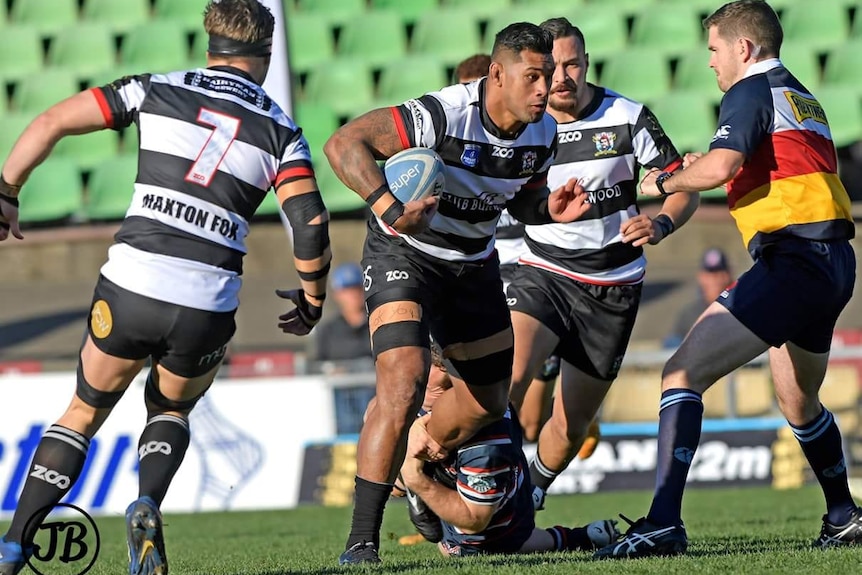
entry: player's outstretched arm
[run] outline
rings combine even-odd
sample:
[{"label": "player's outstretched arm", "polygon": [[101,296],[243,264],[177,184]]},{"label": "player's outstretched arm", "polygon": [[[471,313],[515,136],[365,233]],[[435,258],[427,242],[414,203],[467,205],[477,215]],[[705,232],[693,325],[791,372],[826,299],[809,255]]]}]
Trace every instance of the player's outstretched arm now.
[{"label": "player's outstretched arm", "polygon": [[277,290],[277,296],[290,300],[295,308],[280,316],[279,326],[284,332],[299,335],[307,335],[322,317],[322,308],[326,293],[326,285],[331,259],[330,240],[328,230],[329,215],[322,200],[315,178],[311,176],[293,180],[279,186],[276,191],[280,203],[285,214],[290,222],[293,234],[294,262],[301,284],[301,290]]},{"label": "player's outstretched arm", "polygon": [[36,117],[23,132],[12,149],[2,169],[0,183],[0,241],[5,240],[10,233],[19,239],[23,239],[18,224],[18,194],[32,171],[45,160],[56,143],[66,135],[89,133],[106,127],[105,119],[95,96],[90,90],[86,90],[58,103]]},{"label": "player's outstretched arm", "polygon": [[424,230],[428,223],[428,211],[436,205],[437,198],[431,197],[402,204],[390,191],[377,161],[388,158],[405,148],[398,132],[391,108],[379,108],[371,111],[349,122],[337,130],[324,145],[324,152],[333,170],[342,182],[367,202],[371,210],[387,224],[400,233],[415,234]]}]

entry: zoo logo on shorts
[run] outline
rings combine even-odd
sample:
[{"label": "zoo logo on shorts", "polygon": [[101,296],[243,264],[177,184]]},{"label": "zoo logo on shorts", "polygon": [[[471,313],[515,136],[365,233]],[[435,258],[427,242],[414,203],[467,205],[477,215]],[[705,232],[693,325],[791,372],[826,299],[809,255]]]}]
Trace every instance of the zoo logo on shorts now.
[{"label": "zoo logo on shorts", "polygon": [[91,327],[93,335],[97,338],[102,339],[106,338],[111,333],[113,325],[112,315],[108,303],[104,300],[98,300],[93,305],[91,312]]}]

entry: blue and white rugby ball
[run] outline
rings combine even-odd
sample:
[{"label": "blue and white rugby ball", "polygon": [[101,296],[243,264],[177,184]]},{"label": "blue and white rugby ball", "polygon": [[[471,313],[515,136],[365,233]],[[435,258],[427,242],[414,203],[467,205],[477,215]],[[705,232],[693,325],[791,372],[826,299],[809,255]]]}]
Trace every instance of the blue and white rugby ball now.
[{"label": "blue and white rugby ball", "polygon": [[384,165],[384,175],[392,193],[403,203],[422,199],[430,195],[439,195],[443,190],[445,185],[444,164],[439,155],[433,150],[426,148],[409,148],[394,155],[387,160]]}]

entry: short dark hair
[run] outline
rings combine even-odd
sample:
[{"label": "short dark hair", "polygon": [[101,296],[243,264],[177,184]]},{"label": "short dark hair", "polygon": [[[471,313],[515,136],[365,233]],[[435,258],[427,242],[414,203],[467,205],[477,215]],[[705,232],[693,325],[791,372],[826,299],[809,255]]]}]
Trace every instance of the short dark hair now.
[{"label": "short dark hair", "polygon": [[207,33],[225,37],[234,40],[247,43],[256,43],[273,36],[275,20],[269,9],[257,0],[210,0],[207,4],[204,11],[204,26]]},{"label": "short dark hair", "polygon": [[491,62],[491,57],[486,54],[476,54],[464,60],[457,65],[454,71],[453,78],[454,82],[464,82],[479,78],[487,75]]},{"label": "short dark hair", "polygon": [[783,31],[778,17],[770,5],[762,0],[740,0],[725,4],[703,20],[703,28],[708,29],[715,26],[719,37],[728,40],[734,40],[741,37],[747,37],[760,46],[767,55],[779,56],[780,50],[783,40]]},{"label": "short dark hair", "polygon": [[526,50],[542,54],[553,54],[553,39],[550,33],[537,25],[526,22],[518,22],[507,26],[496,34],[491,56],[495,60],[503,50],[518,54]]},{"label": "short dark hair", "polygon": [[540,24],[541,28],[549,32],[554,40],[570,37],[575,37],[580,40],[581,44],[586,52],[585,37],[580,29],[576,26],[572,25],[570,21],[564,17],[559,17],[546,20]]}]

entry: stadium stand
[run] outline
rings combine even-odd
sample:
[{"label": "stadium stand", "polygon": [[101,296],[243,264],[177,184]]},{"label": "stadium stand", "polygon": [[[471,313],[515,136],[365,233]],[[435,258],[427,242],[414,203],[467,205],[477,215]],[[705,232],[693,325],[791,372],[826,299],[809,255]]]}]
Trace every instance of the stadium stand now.
[{"label": "stadium stand", "polygon": [[130,31],[123,40],[120,55],[120,61],[124,67],[133,68],[155,72],[165,72],[186,67],[189,57],[189,40],[188,35],[182,23],[170,20],[155,20],[139,26]]},{"label": "stadium stand", "polygon": [[151,6],[149,0],[86,0],[83,5],[82,18],[85,21],[102,24],[116,33],[122,33],[133,29],[149,19]]},{"label": "stadium stand", "polygon": [[27,193],[20,196],[20,214],[22,220],[30,222],[48,222],[63,221],[78,214],[83,206],[83,187],[77,165],[74,161],[60,157],[48,159],[30,175],[27,185]]},{"label": "stadium stand", "polygon": [[119,138],[115,131],[103,130],[72,138],[63,138],[55,147],[52,156],[67,158],[75,162],[80,170],[89,170],[101,162],[115,157],[119,148]]},{"label": "stadium stand", "polygon": [[12,5],[8,30],[15,26],[26,25],[33,26],[43,35],[47,36],[76,23],[78,16],[78,0],[42,0],[36,1],[16,0]]},{"label": "stadium stand", "polygon": [[602,405],[601,414],[602,421],[613,422],[640,422],[655,421],[661,394],[661,367],[643,369],[631,368],[624,368],[609,390]]},{"label": "stadium stand", "polygon": [[399,104],[411,98],[416,98],[427,92],[436,90],[448,84],[443,63],[434,56],[413,56],[391,62],[384,66],[380,74],[378,93],[378,105],[392,105]]},{"label": "stadium stand", "polygon": [[405,55],[407,51],[407,32],[398,13],[379,10],[367,12],[356,16],[344,24],[337,46],[338,56],[361,59],[373,67],[378,67],[384,63]]},{"label": "stadium stand", "polygon": [[298,73],[306,72],[319,65],[325,64],[334,57],[334,33],[329,20],[326,16],[314,12],[312,13],[299,13],[290,18],[287,23],[287,41],[291,57],[290,63],[292,71]]},{"label": "stadium stand", "polygon": [[38,28],[27,25],[5,27],[0,38],[0,77],[7,82],[19,80],[23,77],[37,73],[41,70],[44,64],[43,58],[42,42]]},{"label": "stadium stand", "polygon": [[424,54],[437,57],[442,62],[454,67],[467,55],[471,55],[482,51],[480,28],[479,23],[470,12],[462,10],[441,10],[427,13],[418,19],[413,30],[411,45],[411,52],[415,54]]},{"label": "stadium stand", "polygon": [[137,171],[137,157],[132,155],[120,155],[103,161],[94,168],[89,180],[87,197],[84,206],[84,213],[87,218],[92,221],[115,220],[123,218],[130,203]]},{"label": "stadium stand", "polygon": [[[454,64],[470,53],[490,50],[495,33],[513,21],[540,22],[548,17],[565,16],[584,30],[591,59],[590,79],[652,105],[663,124],[682,149],[704,149],[721,94],[702,45],[703,33],[699,20],[716,7],[715,0],[441,0],[281,0],[288,20],[288,40],[294,85],[296,116],[316,151],[340,123],[376,105],[396,103],[447,83]],[[8,0],[0,4],[0,19],[5,33],[0,38],[0,77],[7,90],[0,97],[0,127],[6,127],[0,138],[0,152],[4,157],[18,133],[34,114],[87,85],[104,84],[126,74],[203,65],[207,38],[199,28],[205,0]],[[862,3],[858,0],[772,0],[785,28],[784,62],[822,100],[830,118],[836,142],[843,147],[862,140],[862,69],[856,60],[862,51]],[[128,129],[122,136],[95,136],[61,144],[57,157],[74,161],[85,175],[113,154],[133,151],[137,134]],[[351,210],[361,206],[351,194],[333,203]],[[325,181],[332,176],[319,167]]]},{"label": "stadium stand", "polygon": [[79,79],[110,68],[116,64],[117,59],[115,39],[111,29],[102,23],[81,23],[60,30],[50,43],[47,62],[49,66],[68,70],[74,73]]}]

